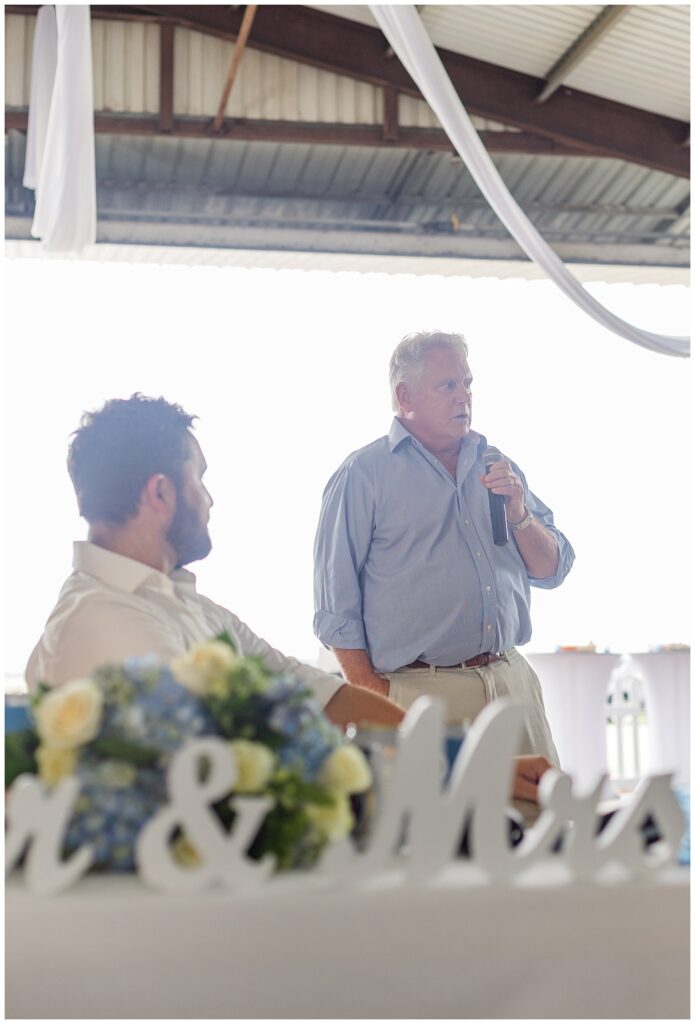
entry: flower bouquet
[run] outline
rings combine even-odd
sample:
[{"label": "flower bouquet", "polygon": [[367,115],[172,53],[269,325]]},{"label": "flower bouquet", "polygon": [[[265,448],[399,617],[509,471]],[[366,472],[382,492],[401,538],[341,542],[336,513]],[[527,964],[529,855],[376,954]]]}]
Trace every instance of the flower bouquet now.
[{"label": "flower bouquet", "polygon": [[[346,742],[341,731],[330,724],[309,692],[291,676],[273,676],[258,658],[239,656],[230,637],[223,633],[166,666],[149,657],[98,668],[89,679],[78,680],[53,689],[41,686],[32,700],[32,728],[6,738],[6,786],[20,773],[36,773],[49,788],[68,775],[79,779],[80,793],[66,834],[65,855],[85,844],[94,846],[94,868],[116,871],[135,870],[135,842],[143,826],[167,800],[166,773],[170,760],[187,739],[212,735],[229,741],[238,768],[234,791],[213,806],[225,829],[232,828],[237,802],[249,795],[271,797],[272,805],[246,854],[254,859],[273,854],[276,870],[311,867],[327,843],[344,838],[355,826],[350,796],[370,789],[372,773],[360,749]],[[197,864],[198,853],[180,828],[170,837],[174,855],[183,864]]]}]

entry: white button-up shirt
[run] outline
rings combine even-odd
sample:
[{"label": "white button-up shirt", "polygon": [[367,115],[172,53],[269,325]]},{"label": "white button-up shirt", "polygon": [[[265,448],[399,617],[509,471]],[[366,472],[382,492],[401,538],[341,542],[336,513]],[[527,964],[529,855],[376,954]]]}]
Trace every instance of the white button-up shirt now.
[{"label": "white button-up shirt", "polygon": [[31,690],[41,683],[56,685],[89,675],[100,665],[122,662],[128,658],[153,654],[166,663],[183,654],[193,645],[205,641],[226,630],[234,641],[240,654],[260,656],[270,671],[290,673],[307,686],[323,707],[344,683],[342,679],[285,656],[256,635],[235,614],[197,593],[195,576],[182,568],[168,576],[142,563],[112,552],[88,542],[75,542],[72,573],[60,591],[57,603],[29,660],[26,671],[26,682]]}]

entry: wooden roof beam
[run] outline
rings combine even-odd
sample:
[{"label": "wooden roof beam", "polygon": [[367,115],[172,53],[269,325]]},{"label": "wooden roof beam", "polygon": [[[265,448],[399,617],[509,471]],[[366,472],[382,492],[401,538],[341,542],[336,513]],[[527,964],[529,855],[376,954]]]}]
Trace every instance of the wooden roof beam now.
[{"label": "wooden roof beam", "polygon": [[[162,128],[158,117],[96,112],[94,120],[96,133],[129,136],[145,136],[166,135],[177,138],[275,142],[314,145],[360,146],[455,152],[451,142],[444,130],[433,128],[402,127],[393,122],[390,138],[388,125],[285,121],[237,118],[223,122],[219,133],[214,133],[210,117],[174,118],[170,126]],[[478,134],[490,153],[567,156],[587,156],[586,151],[571,147],[547,138],[523,132],[482,131]],[[27,131],[28,113],[25,109],[5,111],[5,130]]]},{"label": "wooden roof beam", "polygon": [[248,4],[241,23],[239,34],[236,40],[222,94],[213,126],[215,133],[220,130],[229,98],[242,58],[256,13],[258,4]]}]

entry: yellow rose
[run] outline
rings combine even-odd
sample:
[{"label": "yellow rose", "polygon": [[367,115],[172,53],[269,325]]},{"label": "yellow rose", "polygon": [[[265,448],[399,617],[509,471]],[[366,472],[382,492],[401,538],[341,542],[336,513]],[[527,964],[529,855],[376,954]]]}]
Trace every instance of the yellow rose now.
[{"label": "yellow rose", "polygon": [[45,746],[66,750],[85,744],[96,737],[100,728],[103,702],[102,694],[93,682],[85,679],[71,682],[58,687],[43,697],[37,706],[35,714],[38,733]]},{"label": "yellow rose", "polygon": [[356,746],[351,744],[338,747],[328,758],[320,771],[319,782],[331,791],[348,794],[365,792],[372,785],[372,774],[368,763],[362,751]]},{"label": "yellow rose", "polygon": [[354,826],[354,818],[346,795],[336,792],[333,796],[333,803],[329,805],[307,804],[305,809],[308,816],[317,829],[323,833],[330,842],[336,842],[346,837]]},{"label": "yellow rose", "polygon": [[236,792],[242,793],[257,792],[263,789],[269,780],[275,765],[275,754],[266,746],[256,742],[244,740],[234,740],[229,745],[234,754],[237,767],[237,780],[234,788]]},{"label": "yellow rose", "polygon": [[73,773],[77,762],[77,756],[74,749],[61,749],[45,746],[39,746],[36,751],[36,757],[38,765],[40,779],[49,786],[53,786],[63,778]]},{"label": "yellow rose", "polygon": [[209,690],[211,683],[233,668],[238,661],[238,656],[228,644],[222,641],[212,641],[191,648],[187,653],[172,662],[171,667],[175,679],[182,685],[197,695],[205,695]]}]

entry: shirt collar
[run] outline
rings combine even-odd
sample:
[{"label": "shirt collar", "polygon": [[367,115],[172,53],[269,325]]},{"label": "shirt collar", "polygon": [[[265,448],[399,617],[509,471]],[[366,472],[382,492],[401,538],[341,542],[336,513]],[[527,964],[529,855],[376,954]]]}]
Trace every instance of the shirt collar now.
[{"label": "shirt collar", "polygon": [[141,562],[113,552],[87,541],[79,541],[73,543],[73,567],[76,571],[83,572],[107,584],[130,593],[135,592],[145,581],[158,587],[164,592],[172,593],[175,585],[182,584],[195,590],[195,576],[184,569],[176,570],[169,576]]},{"label": "shirt collar", "polygon": [[403,425],[397,417],[394,416],[388,436],[389,449],[391,453],[404,441],[408,439],[414,440],[413,436]]},{"label": "shirt collar", "polygon": [[[389,449],[392,453],[405,441],[409,439],[412,443],[419,443],[401,422],[397,417],[394,417],[389,431],[388,438]],[[468,434],[463,441],[462,448],[472,446],[481,451],[487,446],[487,441],[485,437],[474,430],[470,429]]]}]

